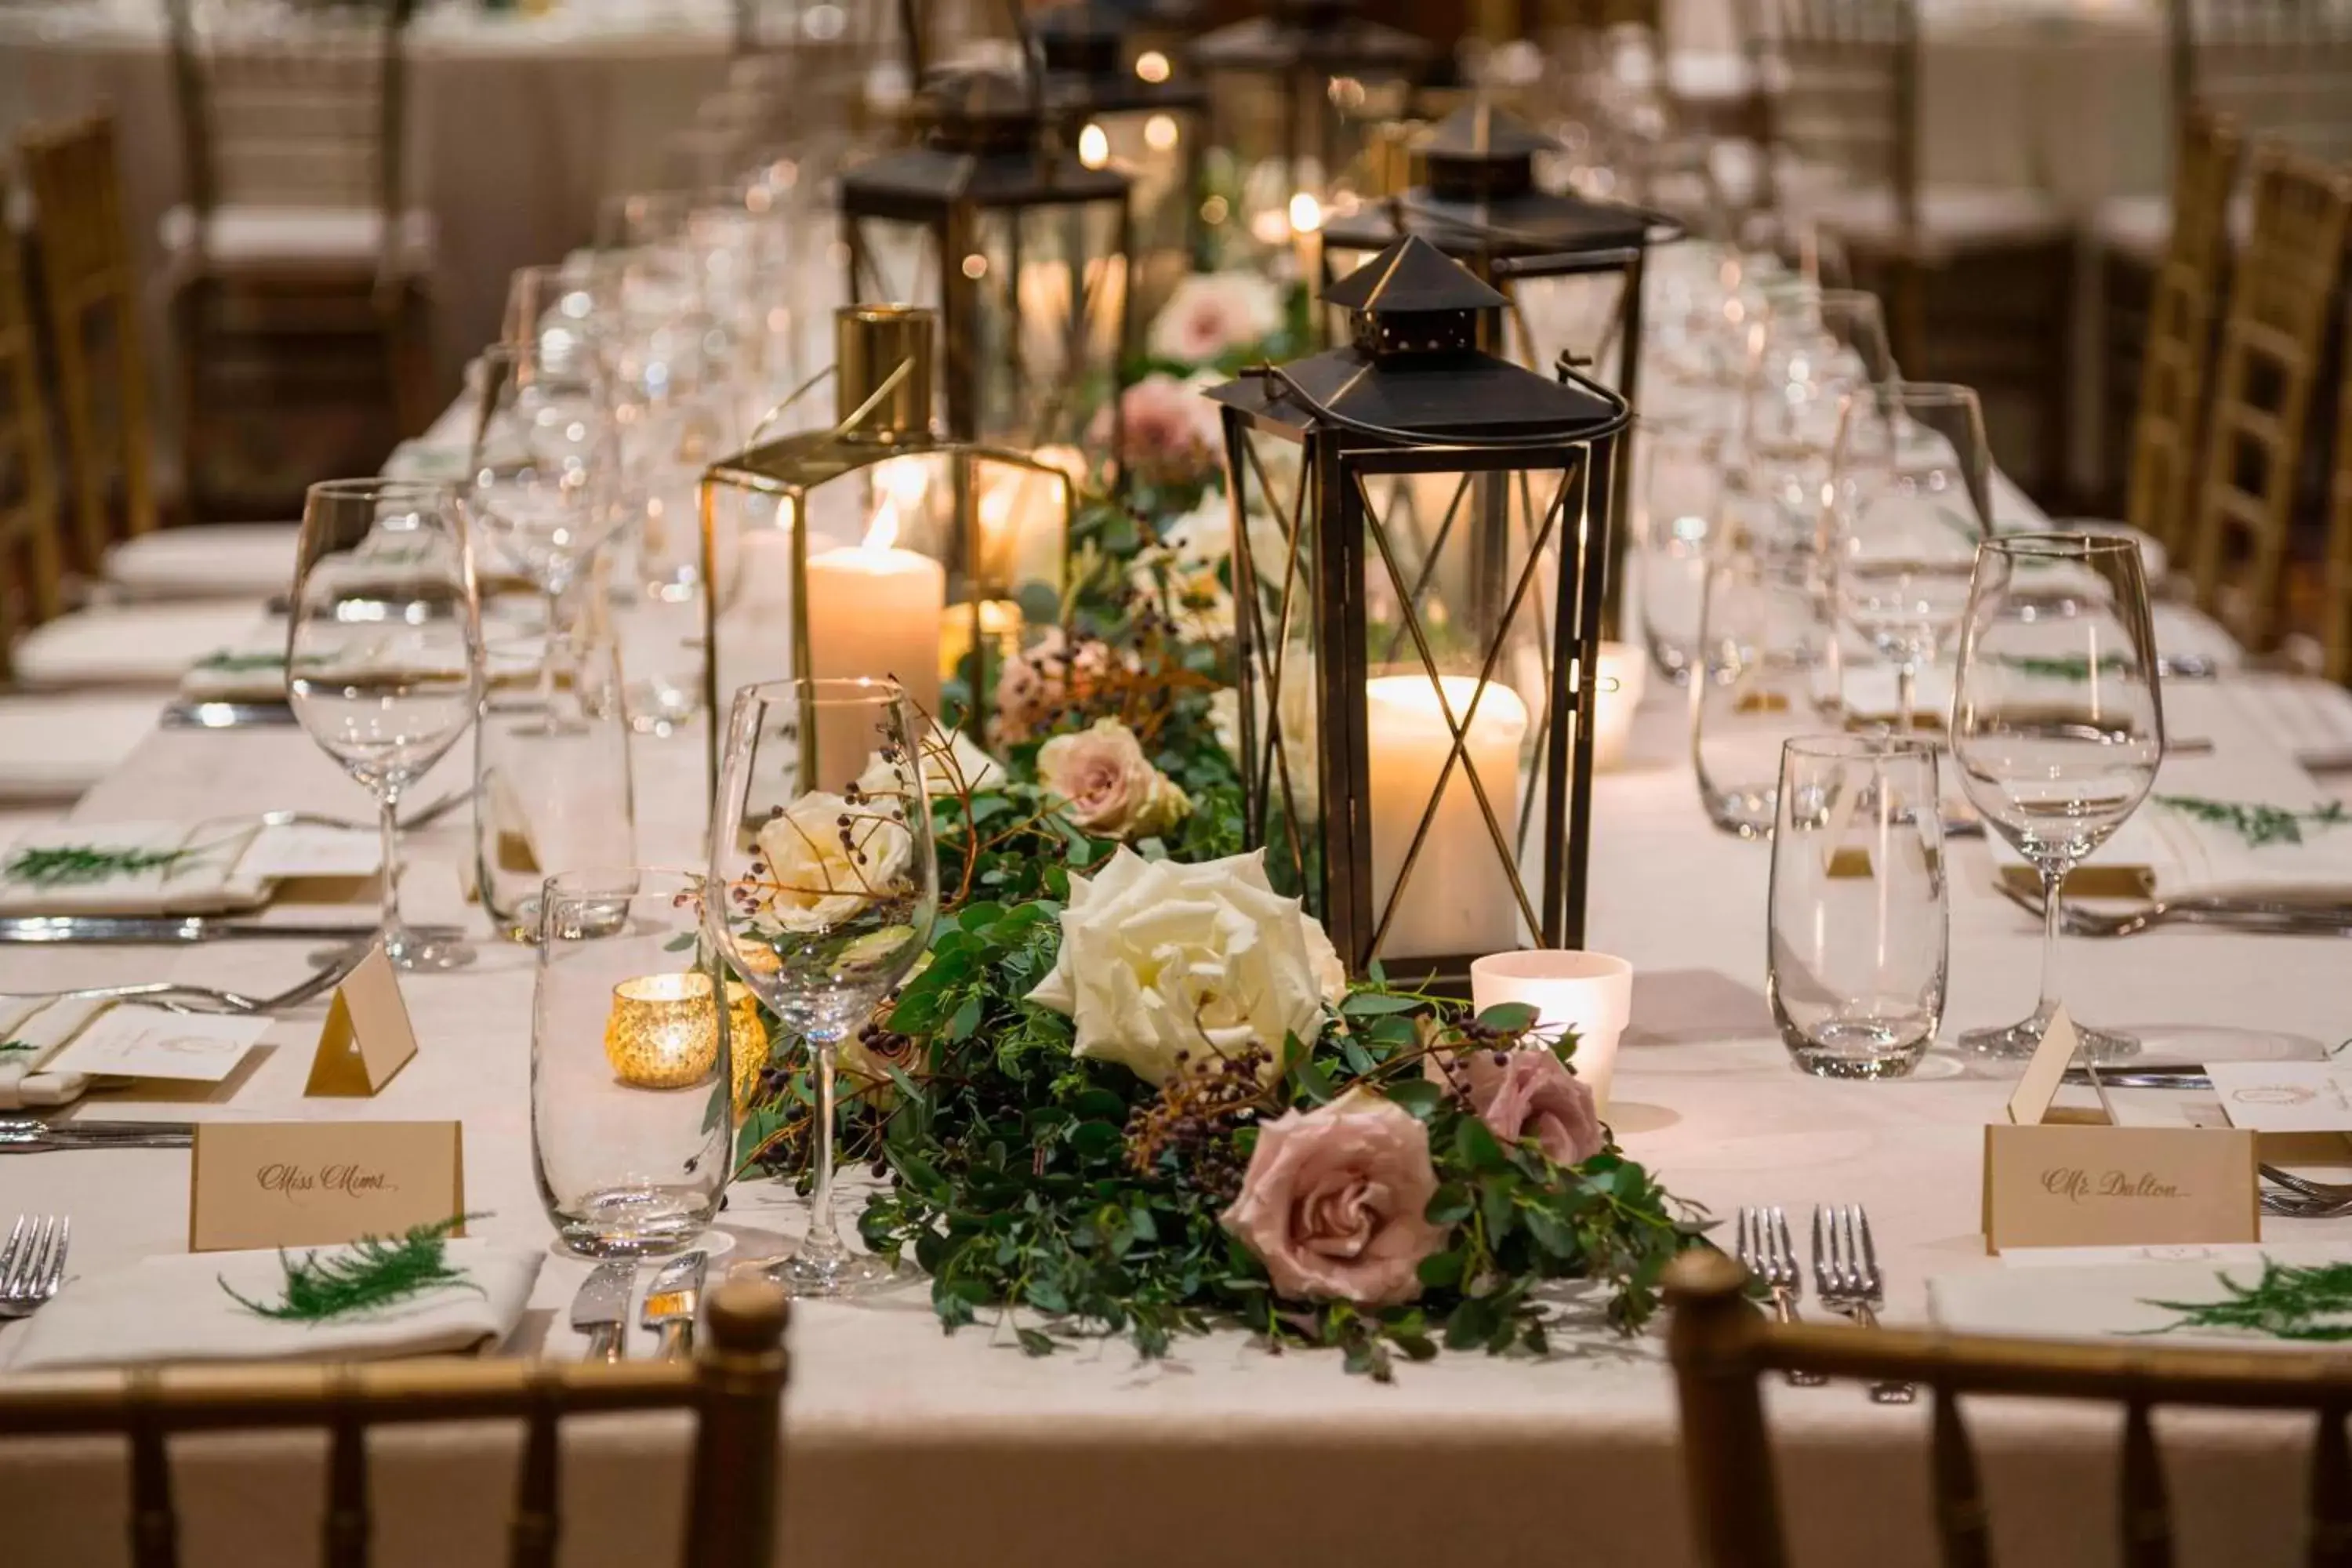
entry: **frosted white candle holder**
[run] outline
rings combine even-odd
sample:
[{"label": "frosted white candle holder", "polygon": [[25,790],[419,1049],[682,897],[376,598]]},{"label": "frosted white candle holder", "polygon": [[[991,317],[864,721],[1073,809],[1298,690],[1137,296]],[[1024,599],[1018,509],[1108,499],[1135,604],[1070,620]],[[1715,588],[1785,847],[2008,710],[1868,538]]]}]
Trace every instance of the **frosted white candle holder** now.
[{"label": "frosted white candle holder", "polygon": [[1644,693],[1648,665],[1645,651],[1631,644],[1605,642],[1599,645],[1597,695],[1594,712],[1594,770],[1610,771],[1622,764],[1635,712]]},{"label": "frosted white candle holder", "polygon": [[1473,1005],[1480,1011],[1502,1003],[1525,1003],[1537,1008],[1537,1029],[1548,1032],[1572,1027],[1579,1037],[1571,1065],[1592,1091],[1600,1114],[1607,1115],[1619,1038],[1629,1018],[1633,971],[1629,961],[1604,953],[1570,950],[1530,950],[1493,954],[1475,959],[1470,969]]}]

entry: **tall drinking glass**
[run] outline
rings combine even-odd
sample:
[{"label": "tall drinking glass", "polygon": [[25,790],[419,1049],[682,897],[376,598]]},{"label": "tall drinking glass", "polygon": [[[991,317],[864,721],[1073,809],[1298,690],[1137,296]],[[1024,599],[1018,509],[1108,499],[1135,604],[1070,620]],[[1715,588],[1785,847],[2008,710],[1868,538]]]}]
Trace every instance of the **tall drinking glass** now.
[{"label": "tall drinking glass", "polygon": [[567,1250],[592,1257],[639,1257],[676,1252],[692,1244],[714,1218],[731,1170],[733,1087],[749,1084],[766,1057],[766,1036],[748,992],[731,983],[702,927],[703,879],[688,871],[617,867],[569,871],[547,880],[542,892],[531,1044],[531,1140],[534,1171],[544,1206]]},{"label": "tall drinking glass", "polygon": [[1933,1042],[1943,1012],[1948,968],[1948,914],[1935,748],[1926,741],[1836,734],[1791,739],[1783,747],[1777,796],[1769,910],[1768,997],[1783,1038],[1801,1069],[1825,1078],[1884,1078],[1907,1075]]},{"label": "tall drinking glass", "polygon": [[1919,669],[1936,660],[1955,632],[1968,600],[1979,542],[1991,535],[1990,461],[1978,395],[1969,387],[1950,384],[1895,383],[1867,386],[1846,396],[1832,459],[1831,504],[1822,513],[1822,544],[1837,613],[1895,668],[1896,733],[1915,733]]},{"label": "tall drinking glass", "polygon": [[1790,738],[1843,726],[1837,642],[1827,617],[1817,563],[1808,555],[1767,554],[1738,548],[1727,540],[1712,554],[1701,614],[1691,696],[1693,761],[1704,806],[1715,826],[1747,838],[1765,837],[1772,831],[1782,744]]},{"label": "tall drinking glass", "polygon": [[866,1020],[927,950],[938,907],[938,870],[919,752],[929,721],[901,687],[888,680],[802,679],[740,688],[732,705],[711,830],[712,869],[705,918],[713,942],[787,1030],[810,1046],[815,1079],[812,1214],[805,1237],[771,1274],[795,1295],[844,1295],[890,1277],[887,1264],[845,1247],[834,1209],[836,1053],[841,1041]]},{"label": "tall drinking glass", "polygon": [[378,797],[383,837],[383,943],[394,964],[411,970],[447,968],[471,961],[473,951],[460,941],[426,941],[405,928],[399,908],[397,805],[402,794],[448,751],[474,721],[484,680],[478,598],[463,510],[447,486],[373,479],[324,481],[309,488],[299,532],[288,637],[289,703],[311,739]]},{"label": "tall drinking glass", "polygon": [[1698,622],[1710,549],[1718,538],[1725,481],[1723,439],[1717,432],[1691,428],[1659,428],[1645,432],[1643,476],[1637,521],[1638,602],[1646,649],[1659,672],[1678,686],[1689,683],[1697,651]]},{"label": "tall drinking glass", "polygon": [[[2063,878],[2123,825],[2151,789],[2164,747],[2164,723],[2151,613],[2140,551],[2128,536],[2090,533],[2019,533],[1981,542],[1958,651],[1951,748],[1969,800],[2039,873],[2046,906],[2042,997],[2032,1017],[2011,1026],[1967,1032],[1960,1039],[1971,1050],[2002,1058],[2031,1055],[2061,1000],[2058,963]],[[2081,1048],[2095,1060],[2129,1056],[2138,1046],[2127,1034],[2083,1028]]]}]

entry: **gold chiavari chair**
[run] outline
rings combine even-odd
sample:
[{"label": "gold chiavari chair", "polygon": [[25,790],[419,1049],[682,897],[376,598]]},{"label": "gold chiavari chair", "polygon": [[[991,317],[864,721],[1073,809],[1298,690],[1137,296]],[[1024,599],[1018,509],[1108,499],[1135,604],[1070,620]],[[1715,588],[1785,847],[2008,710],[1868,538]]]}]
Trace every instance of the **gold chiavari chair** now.
[{"label": "gold chiavari chair", "polygon": [[[26,288],[23,247],[16,237],[0,230],[0,684],[8,680],[12,646],[30,626],[59,616],[65,607],[54,451],[38,374],[37,338]],[[0,212],[8,209],[8,186],[0,179]]]},{"label": "gold chiavari chair", "polygon": [[2030,458],[2013,450],[2004,462],[2045,495],[2063,482],[2069,450],[2074,235],[2070,214],[2046,192],[1930,183],[1924,174],[1921,131],[1919,0],[1763,0],[1767,18],[1759,29],[1770,188],[1790,232],[1811,229],[1845,256],[1854,282],[1882,294],[1895,359],[1906,375],[1964,382],[1985,391],[1997,440],[2009,432],[2036,447]]},{"label": "gold chiavari chair", "polygon": [[1782,1568],[1789,1563],[1759,1381],[1769,1373],[1799,1369],[1843,1380],[1898,1380],[1917,1384],[1933,1407],[1927,1463],[1943,1563],[1982,1566],[1991,1561],[1991,1524],[1975,1449],[1958,1402],[1963,1395],[2110,1403],[2123,1406],[2118,1560],[2134,1565],[2171,1563],[2171,1523],[2151,1410],[2177,1406],[2314,1413],[2317,1435],[2310,1468],[2308,1559],[2315,1568],[2352,1568],[2352,1449],[2345,1426],[2352,1406],[2352,1362],[2344,1358],[1985,1338],[1922,1331],[1769,1322],[1745,1298],[1746,1271],[1720,1252],[1690,1252],[1669,1267],[1664,1281],[1695,1538],[1704,1568]]},{"label": "gold chiavari chair", "polygon": [[2235,119],[2250,137],[2276,142],[2315,161],[2341,163],[2352,160],[2352,13],[2341,5],[2307,0],[2169,0],[2170,78],[2176,108],[2200,103]]},{"label": "gold chiavari chair", "polygon": [[2321,636],[2322,674],[2339,684],[2352,685],[2352,317],[2347,317],[2335,442],[2326,557],[2321,576]]},{"label": "gold chiavari chair", "polygon": [[565,1415],[690,1408],[698,1415],[681,1568],[769,1568],[775,1534],[787,1308],[780,1291],[751,1281],[730,1281],[709,1296],[706,1343],[693,1363],[566,1363],[437,1359],[373,1364],[138,1372],[107,1382],[26,1380],[0,1384],[0,1441],[119,1434],[129,1442],[131,1560],[135,1568],[175,1568],[178,1527],[166,1439],[184,1433],[324,1430],[329,1434],[328,1497],[321,1559],[326,1568],[365,1568],[371,1558],[367,1439],[369,1429],[408,1424],[521,1420],[525,1436],[507,1554],[512,1568],[549,1568],[558,1559],[561,1423]]},{"label": "gold chiavari chair", "polygon": [[2199,107],[2183,118],[2176,156],[2171,206],[2171,233],[2154,279],[2141,353],[2125,504],[2125,521],[2161,541],[2168,552],[2180,552],[2186,545],[2213,336],[2214,313],[2224,289],[2228,260],[2228,213],[2240,161],[2241,141],[2231,122]]},{"label": "gold chiavari chair", "polygon": [[2273,636],[2299,487],[2313,393],[2321,368],[2352,207],[2352,175],[2265,145],[2255,153],[2252,230],[2235,271],[2223,328],[2207,437],[2188,534],[2189,569],[2198,603],[2252,651],[2263,651]]},{"label": "gold chiavari chair", "polygon": [[29,131],[19,141],[19,155],[36,206],[36,235],[71,487],[76,565],[93,575],[101,570],[110,543],[153,531],[158,518],[145,365],[142,353],[137,274],[126,241],[112,119],[102,115],[58,129]]}]

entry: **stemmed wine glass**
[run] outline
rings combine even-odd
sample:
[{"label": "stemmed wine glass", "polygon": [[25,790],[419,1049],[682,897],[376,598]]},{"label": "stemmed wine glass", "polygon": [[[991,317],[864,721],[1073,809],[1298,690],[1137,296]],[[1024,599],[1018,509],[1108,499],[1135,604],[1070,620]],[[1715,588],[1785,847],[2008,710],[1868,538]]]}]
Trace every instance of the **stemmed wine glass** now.
[{"label": "stemmed wine glass", "polygon": [[1751,357],[1740,435],[1742,463],[1732,469],[1780,515],[1784,538],[1766,542],[1807,549],[1813,543],[1822,489],[1845,395],[1860,388],[1893,381],[1896,374],[1877,297],[1866,292],[1790,282],[1769,292],[1763,318],[1751,329]]},{"label": "stemmed wine glass", "polygon": [[551,647],[561,621],[560,602],[594,552],[620,528],[619,448],[607,374],[597,355],[562,350],[543,335],[528,342],[496,344],[484,352],[481,398],[469,453],[465,500],[486,541],[536,584],[544,596]]},{"label": "stemmed wine glass", "polygon": [[424,939],[405,927],[399,909],[396,808],[400,796],[453,746],[476,719],[484,681],[478,592],[463,510],[447,486],[373,478],[326,481],[310,487],[299,532],[288,642],[289,700],[298,720],[319,745],[379,797],[383,846],[383,945],[396,966],[411,970],[443,969],[471,962],[473,951],[460,941]]},{"label": "stemmed wine glass", "polygon": [[1896,668],[1896,734],[1914,734],[1919,668],[1934,661],[1957,629],[1968,599],[1979,542],[1992,534],[1990,456],[1979,399],[1972,388],[1950,384],[1897,383],[1863,387],[1845,397],[1832,454],[1829,502],[1822,515],[1821,542],[1837,614]]},{"label": "stemmed wine glass", "polygon": [[[2039,871],[2046,913],[2042,996],[2032,1016],[2016,1025],[1963,1033],[1963,1047],[1993,1057],[2030,1056],[2060,1003],[2057,959],[2063,905],[2060,889],[2068,872],[2116,832],[2150,792],[2163,751],[2164,727],[2158,660],[2143,562],[2136,541],[2116,534],[2035,532],[1996,537],[1980,542],[1960,636],[1950,742],[1965,793],[1978,810]],[[2093,1060],[2127,1057],[2138,1047],[2129,1035],[2080,1029],[2081,1050]]]},{"label": "stemmed wine glass", "polygon": [[888,1264],[844,1247],[833,1206],[836,1053],[841,1041],[867,1021],[927,949],[938,910],[938,869],[919,752],[929,721],[903,688],[890,680],[799,679],[743,687],[735,694],[715,805],[706,927],[720,952],[787,1030],[811,1047],[815,1079],[813,1208],[806,1236],[770,1275],[796,1295],[845,1295],[891,1277]]}]

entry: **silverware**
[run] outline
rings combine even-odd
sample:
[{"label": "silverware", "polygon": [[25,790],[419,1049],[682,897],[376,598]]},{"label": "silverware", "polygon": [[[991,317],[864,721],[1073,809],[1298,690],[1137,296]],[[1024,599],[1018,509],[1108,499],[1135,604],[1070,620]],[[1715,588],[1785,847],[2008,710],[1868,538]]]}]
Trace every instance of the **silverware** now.
[{"label": "silverware", "polygon": [[[1738,1216],[1737,1254],[1741,1265],[1769,1288],[1777,1321],[1786,1325],[1801,1321],[1796,1304],[1802,1284],[1782,1210],[1743,1207]],[[1788,1383],[1797,1386],[1816,1386],[1828,1380],[1821,1373],[1792,1370],[1786,1373]]]},{"label": "silverware", "polygon": [[[309,811],[279,809],[259,813],[258,821],[265,826],[307,826],[370,833],[377,832],[380,824],[374,819],[362,820]],[[454,790],[425,805],[399,816],[399,827],[404,832],[425,827],[457,807],[472,800],[475,791],[469,786]]]},{"label": "silverware", "polygon": [[632,1260],[619,1259],[600,1265],[582,1285],[572,1304],[571,1321],[573,1331],[589,1335],[588,1359],[615,1363],[625,1359],[626,1315],[634,1283],[635,1266]]},{"label": "silverware", "polygon": [[177,1135],[184,1142],[193,1136],[194,1123],[186,1121],[83,1120],[78,1121],[50,1121],[34,1117],[0,1117],[0,1138],[30,1134],[47,1136],[60,1142],[102,1142],[117,1139]]},{"label": "silverware", "polygon": [[54,1297],[61,1285],[70,1231],[68,1217],[19,1215],[4,1248],[0,1248],[0,1319],[26,1318]]},{"label": "silverware", "polygon": [[[2135,1063],[2116,1068],[2099,1068],[2095,1082],[2110,1089],[2210,1089],[2213,1084],[2201,1064]],[[2093,1074],[2088,1068],[2068,1068],[2063,1076],[2064,1083],[2080,1086],[2094,1084]]]},{"label": "silverware", "polygon": [[[26,993],[0,991],[0,998],[52,1002],[70,1000],[151,1000],[178,1012],[211,1010],[242,1014],[263,1014],[300,1005],[338,984],[353,972],[372,950],[372,944],[354,944],[331,964],[288,989],[270,996],[256,998],[238,993],[190,984],[162,982],[96,986],[48,992]],[[208,1008],[196,1008],[188,1005],[200,1002],[213,1005]]]},{"label": "silverware", "polygon": [[[375,922],[282,923],[215,916],[154,917],[72,916],[0,917],[0,943],[186,943],[236,939],[297,939],[348,941],[370,939],[380,933]],[[458,935],[455,926],[413,927],[423,934]]]},{"label": "silverware", "polygon": [[282,728],[294,726],[298,721],[290,705],[282,701],[236,701],[176,700],[164,706],[160,718],[161,727],[172,729],[232,730],[249,728]]},{"label": "silverware", "polygon": [[691,1352],[693,1329],[708,1260],[706,1252],[696,1248],[671,1260],[661,1268],[650,1285],[640,1312],[642,1324],[659,1332],[658,1359],[668,1361],[683,1360]]},{"label": "silverware", "polygon": [[2352,1214],[2352,1184],[2323,1183],[2302,1177],[2273,1164],[2259,1165],[2260,1176],[2284,1190],[2264,1189],[2260,1196],[2263,1212],[2294,1218],[2332,1218]]},{"label": "silverware", "polygon": [[2221,673],[2220,666],[2213,660],[2202,655],[2158,656],[2158,668],[2159,679],[2172,680],[2206,680],[2218,679]]},{"label": "silverware", "polygon": [[[2189,923],[2251,932],[2308,935],[2352,935],[2352,906],[2196,898],[2149,902],[2125,915],[2097,915],[2062,901],[2062,923],[2065,933],[2094,938],[2128,937],[2160,924]],[[1996,880],[2003,896],[2040,919],[2045,911],[2041,899],[2003,880]]]},{"label": "silverware", "polygon": [[[1866,1215],[1860,1205],[1825,1207],[1816,1205],[1812,1217],[1812,1257],[1818,1293],[1824,1305],[1868,1330],[1879,1328],[1874,1310],[1883,1300],[1883,1282]],[[1916,1399],[1916,1386],[1899,1380],[1883,1380],[1871,1385],[1870,1398],[1879,1404],[1912,1404]]]}]

